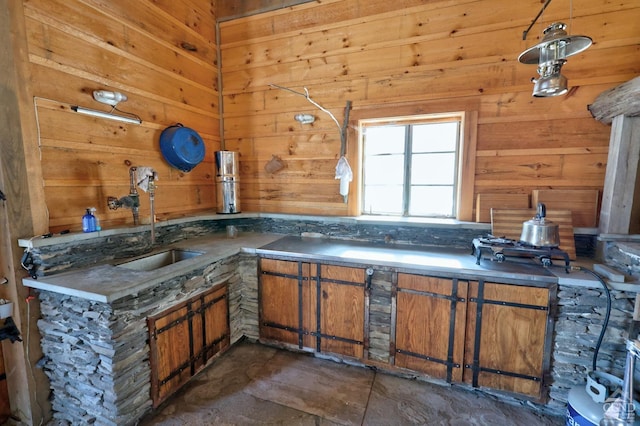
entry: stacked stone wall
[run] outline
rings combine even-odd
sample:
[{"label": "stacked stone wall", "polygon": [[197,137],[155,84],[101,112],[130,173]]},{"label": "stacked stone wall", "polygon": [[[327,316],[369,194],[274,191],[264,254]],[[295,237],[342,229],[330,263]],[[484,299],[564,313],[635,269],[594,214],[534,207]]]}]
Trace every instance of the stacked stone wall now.
[{"label": "stacked stone wall", "polygon": [[[151,408],[150,390],[151,376],[149,361],[149,336],[146,319],[202,291],[223,280],[229,284],[230,295],[242,287],[241,278],[238,274],[238,255],[214,263],[206,267],[164,282],[151,289],[107,303],[96,302],[77,297],[45,291],[40,291],[41,318],[38,322],[44,358],[44,369],[51,383],[53,416],[61,425],[91,424],[110,426],[133,425]],[[229,296],[229,312],[238,312],[241,300]]]}]

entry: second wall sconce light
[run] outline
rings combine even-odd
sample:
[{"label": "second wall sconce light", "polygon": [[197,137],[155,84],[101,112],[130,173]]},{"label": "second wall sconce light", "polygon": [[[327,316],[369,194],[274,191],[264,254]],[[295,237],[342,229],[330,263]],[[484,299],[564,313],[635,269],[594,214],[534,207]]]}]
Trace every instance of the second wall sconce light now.
[{"label": "second wall sconce light", "polygon": [[310,124],[314,122],[316,117],[310,114],[296,114],[294,117],[295,120],[302,124]]}]

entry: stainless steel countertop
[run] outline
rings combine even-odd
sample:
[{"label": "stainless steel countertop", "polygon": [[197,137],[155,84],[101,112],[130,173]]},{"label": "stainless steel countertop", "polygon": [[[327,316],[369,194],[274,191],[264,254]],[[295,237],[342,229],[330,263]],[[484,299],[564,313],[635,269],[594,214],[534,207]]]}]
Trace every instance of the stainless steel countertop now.
[{"label": "stainless steel countertop", "polygon": [[101,302],[111,302],[126,296],[138,294],[163,282],[180,275],[186,274],[192,271],[241,252],[253,253],[256,248],[278,239],[281,235],[255,233],[240,233],[238,238],[228,239],[225,233],[218,233],[205,237],[186,240],[170,246],[160,247],[147,255],[173,248],[197,251],[202,251],[202,255],[159,268],[153,271],[139,271],[118,267],[117,264],[125,262],[125,258],[111,263],[84,268],[49,276],[40,277],[36,280],[29,278],[23,278],[23,284],[27,287],[80,297],[86,299]]},{"label": "stainless steel countertop", "polygon": [[[533,259],[521,259],[521,263],[511,262],[498,263],[490,260],[482,259],[480,265],[476,264],[476,256],[472,254],[471,243],[468,250],[455,249],[444,247],[429,247],[393,244],[376,244],[346,240],[288,236],[256,249],[256,254],[299,259],[348,263],[376,267],[389,267],[407,271],[437,273],[466,278],[491,278],[499,280],[513,280],[543,283],[557,283],[557,276],[548,269],[543,267]],[[563,274],[565,268],[560,268]]]},{"label": "stainless steel countertop", "polygon": [[[323,238],[315,238],[241,232],[237,238],[229,239],[224,233],[214,234],[206,237],[186,240],[168,247],[157,248],[156,252],[174,248],[202,251],[202,255],[151,271],[136,271],[118,267],[116,263],[99,265],[34,279],[23,277],[23,284],[28,287],[70,295],[101,302],[109,302],[144,291],[165,281],[241,252],[314,261],[324,261],[378,267],[388,267],[409,272],[423,272],[470,279],[487,278],[504,282],[528,283],[542,286],[554,283],[562,285],[596,287],[600,285],[592,276],[580,271],[565,272],[563,263],[559,262],[560,267],[544,268],[534,259],[522,259],[521,264],[510,261],[500,263],[483,258],[478,266],[471,249],[471,241],[468,250],[455,249],[444,247],[428,247],[393,244],[376,244],[369,242]],[[637,285],[623,284],[628,291],[636,291]]]}]

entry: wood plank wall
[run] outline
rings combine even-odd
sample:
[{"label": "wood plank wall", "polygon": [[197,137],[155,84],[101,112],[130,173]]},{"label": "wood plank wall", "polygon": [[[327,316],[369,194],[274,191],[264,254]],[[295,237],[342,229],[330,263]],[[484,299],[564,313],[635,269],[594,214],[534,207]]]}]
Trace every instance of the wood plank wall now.
[{"label": "wood plank wall", "polygon": [[[214,0],[109,1],[91,0],[24,0],[24,11],[32,90],[37,115],[43,182],[31,182],[44,187],[50,230],[55,232],[65,229],[80,230],[85,207],[95,206],[103,228],[133,224],[131,211],[124,209],[113,211],[107,209],[106,196],[121,197],[129,193],[129,166],[151,166],[160,174],[155,198],[157,218],[187,214],[215,208],[215,194],[213,152],[220,148],[220,128],[215,5]],[[170,167],[160,152],[159,137],[163,129],[178,122],[190,127],[202,135],[206,148],[205,160],[188,174]],[[86,116],[70,111],[71,104],[106,111],[110,108],[93,100],[91,91],[101,89],[119,91],[127,95],[130,100],[119,105],[119,109],[137,114],[144,123],[139,126]],[[140,218],[149,222],[149,198],[141,192]]]},{"label": "wood plank wall", "polygon": [[[349,204],[343,204],[334,175],[340,149],[339,131],[329,117],[311,105],[304,97],[268,86],[275,83],[301,92],[306,86],[312,98],[342,120],[347,99],[353,102],[347,158],[355,172],[360,167],[355,118],[465,109],[478,112],[473,200],[476,193],[529,193],[534,189],[603,189],[610,128],[592,119],[586,107],[603,91],[640,75],[640,4],[634,0],[604,2],[597,0],[574,2],[559,0],[551,3],[524,42],[521,35],[541,8],[541,0],[508,1],[504,0],[404,0],[396,3],[383,0],[326,0],[220,23],[224,135],[226,149],[240,151],[241,195],[244,210],[335,215],[358,214],[358,175],[352,183]],[[592,36],[595,44],[583,53],[570,57],[562,72],[569,80],[570,94],[554,98],[533,98],[531,78],[537,77],[536,66],[520,64],[517,60],[519,53],[540,41],[543,29],[553,21],[566,21],[569,33]],[[286,167],[277,173],[267,173],[263,168],[274,154],[282,159]],[[318,119],[311,125],[300,125],[292,119],[296,113],[313,113]]]},{"label": "wood plank wall", "polygon": [[216,6],[216,15],[219,22],[238,18],[280,9],[318,0],[218,0]]}]

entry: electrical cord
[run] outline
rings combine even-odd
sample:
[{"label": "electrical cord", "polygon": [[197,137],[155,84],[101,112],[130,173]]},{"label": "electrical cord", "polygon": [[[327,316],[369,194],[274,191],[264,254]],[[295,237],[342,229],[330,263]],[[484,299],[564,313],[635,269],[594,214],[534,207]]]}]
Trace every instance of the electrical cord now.
[{"label": "electrical cord", "polygon": [[607,299],[606,311],[605,316],[603,323],[594,351],[593,359],[592,364],[592,371],[596,371],[596,367],[598,354],[607,328],[610,316],[611,310],[611,296],[610,291],[601,276],[589,269],[584,267],[579,266],[577,267],[572,267],[572,269],[586,272],[590,274],[596,278],[600,283],[603,289]]}]

